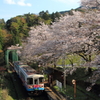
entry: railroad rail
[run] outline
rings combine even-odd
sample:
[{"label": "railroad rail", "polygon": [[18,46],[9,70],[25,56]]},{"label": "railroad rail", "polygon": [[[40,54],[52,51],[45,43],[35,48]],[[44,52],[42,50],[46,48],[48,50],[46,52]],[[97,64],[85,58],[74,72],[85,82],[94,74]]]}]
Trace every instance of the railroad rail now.
[{"label": "railroad rail", "polygon": [[[59,94],[59,95],[54,92],[51,88],[45,85],[45,90],[47,97],[48,95],[49,100],[67,100],[64,98]],[[10,61],[9,64],[13,67],[11,68],[14,72],[14,67],[12,63]],[[25,100],[31,100],[29,98],[31,97],[29,97]],[[39,100],[37,99],[35,98],[35,100]]]},{"label": "railroad rail", "polygon": [[[24,97],[23,96],[24,100],[40,100],[40,98],[43,100],[49,100],[46,93],[42,93],[44,94],[40,96],[32,96],[28,95],[28,93],[23,86],[23,85],[20,79],[16,73],[14,69],[14,65],[10,62],[9,61],[10,66],[9,67],[10,71],[12,71],[12,74],[9,76],[11,76],[11,80],[13,85],[16,96],[16,100],[21,100],[20,97],[19,93],[20,93],[21,90],[22,91],[21,93]],[[16,87],[18,86],[20,88],[20,91],[16,89],[18,88]],[[17,86],[16,86],[16,82],[17,83]]]},{"label": "railroad rail", "polygon": [[[10,78],[11,81],[14,89],[13,89],[15,93],[16,97],[17,100],[19,100],[19,98],[16,87],[14,82],[15,78],[14,73],[12,74],[10,74]],[[14,72],[14,70],[10,65],[9,68],[10,66],[10,71],[7,72],[11,73],[9,72],[11,71]],[[11,64],[11,63],[10,62],[10,64]]]},{"label": "railroad rail", "polygon": [[67,100],[64,98],[62,98],[55,93],[49,88],[51,87],[45,87],[45,90],[48,95],[49,99],[52,100]]}]

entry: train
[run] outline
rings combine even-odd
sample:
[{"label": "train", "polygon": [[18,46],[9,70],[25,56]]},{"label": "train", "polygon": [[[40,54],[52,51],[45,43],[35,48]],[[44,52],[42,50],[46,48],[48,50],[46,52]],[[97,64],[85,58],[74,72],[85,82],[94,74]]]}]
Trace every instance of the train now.
[{"label": "train", "polygon": [[44,75],[39,73],[34,69],[28,65],[23,63],[24,62],[19,61],[15,61],[14,63],[13,61],[14,69],[18,75],[22,82],[27,92],[28,91],[29,93],[33,93],[37,95],[38,95],[43,92],[45,88],[44,87]]}]

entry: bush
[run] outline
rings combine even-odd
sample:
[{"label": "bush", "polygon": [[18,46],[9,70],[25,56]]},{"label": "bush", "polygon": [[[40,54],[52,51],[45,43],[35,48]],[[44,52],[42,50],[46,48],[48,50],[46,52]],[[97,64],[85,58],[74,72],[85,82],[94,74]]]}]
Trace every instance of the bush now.
[{"label": "bush", "polygon": [[4,52],[0,52],[0,65],[4,65]]}]

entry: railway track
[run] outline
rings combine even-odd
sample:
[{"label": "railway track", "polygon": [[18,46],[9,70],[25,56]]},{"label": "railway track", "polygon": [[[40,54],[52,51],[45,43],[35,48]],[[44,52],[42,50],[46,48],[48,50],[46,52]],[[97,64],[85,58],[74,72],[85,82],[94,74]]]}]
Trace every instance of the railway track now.
[{"label": "railway track", "polygon": [[29,96],[21,81],[17,74],[16,73],[14,69],[14,67],[12,63],[10,62],[9,61],[10,66],[9,67],[10,71],[11,75],[10,73],[11,78],[10,78],[12,82],[11,82],[13,86],[14,90],[13,88],[14,91],[12,92],[15,92],[15,98],[14,96],[15,100],[41,100],[39,99],[45,100],[49,100],[46,93],[41,94],[43,95],[37,96]]},{"label": "railway track", "polygon": [[[23,86],[21,82],[21,81],[18,76],[15,72],[12,65],[11,67],[10,65],[10,76],[11,84],[13,88],[14,95],[13,99],[14,98],[17,100],[21,100],[23,98],[25,100],[27,100],[28,96],[28,95]],[[22,90],[22,94],[21,92]]]}]

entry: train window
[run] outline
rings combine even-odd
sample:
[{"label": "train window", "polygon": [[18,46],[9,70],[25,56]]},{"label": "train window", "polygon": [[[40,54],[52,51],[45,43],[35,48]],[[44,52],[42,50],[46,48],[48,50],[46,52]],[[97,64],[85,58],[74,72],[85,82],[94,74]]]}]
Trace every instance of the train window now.
[{"label": "train window", "polygon": [[33,84],[33,78],[27,78],[27,84]]},{"label": "train window", "polygon": [[44,79],[45,78],[41,77],[39,79],[39,83],[42,83]]},{"label": "train window", "polygon": [[34,84],[38,84],[38,80],[36,78],[34,81]]},{"label": "train window", "polygon": [[19,66],[15,64],[14,65],[17,71],[19,71]]},{"label": "train window", "polygon": [[25,77],[23,73],[22,72],[18,73],[20,74],[20,76],[24,81],[25,79]]}]

